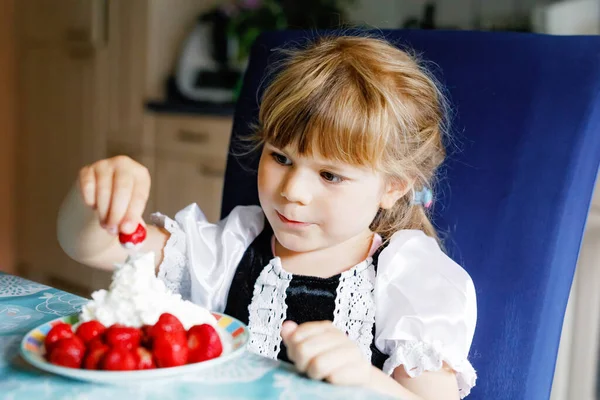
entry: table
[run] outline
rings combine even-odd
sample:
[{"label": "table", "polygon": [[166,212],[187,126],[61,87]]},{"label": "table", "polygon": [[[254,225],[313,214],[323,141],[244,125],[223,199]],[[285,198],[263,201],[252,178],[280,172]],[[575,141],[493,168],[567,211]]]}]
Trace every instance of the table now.
[{"label": "table", "polygon": [[338,387],[306,378],[296,373],[290,364],[247,353],[237,359],[200,374],[185,375],[174,379],[127,386],[107,386],[72,380],[40,371],[27,363],[19,354],[20,340],[29,330],[50,320],[78,312],[87,299],[44,285],[11,275],[0,273],[0,399],[36,400],[49,399],[158,399],[163,400],[192,398],[215,399],[364,399],[379,399],[388,398],[364,389],[345,387]]}]

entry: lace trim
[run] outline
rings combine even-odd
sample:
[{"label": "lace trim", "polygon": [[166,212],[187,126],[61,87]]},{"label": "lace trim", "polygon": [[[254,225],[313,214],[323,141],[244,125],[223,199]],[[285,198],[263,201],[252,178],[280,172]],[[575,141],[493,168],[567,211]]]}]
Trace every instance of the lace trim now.
[{"label": "lace trim", "polygon": [[168,289],[174,293],[178,293],[186,300],[190,300],[191,296],[191,280],[186,252],[187,245],[185,233],[177,222],[160,213],[151,214],[151,222],[155,225],[165,229],[171,234],[163,250],[163,259],[160,265],[157,277],[163,281]]},{"label": "lace trim", "polygon": [[282,269],[280,260],[277,256],[263,269],[255,284],[252,300],[249,306],[249,323],[250,339],[248,347],[249,351],[276,360],[280,350],[281,338],[280,331],[286,316],[287,309],[286,300],[286,291],[293,276]]},{"label": "lace trim", "polygon": [[390,376],[398,366],[402,365],[409,376],[413,378],[418,376],[425,371],[436,371],[441,369],[444,362],[455,371],[460,395],[461,399],[467,396],[475,385],[477,377],[476,372],[468,360],[464,359],[455,359],[444,355],[442,344],[438,341],[431,344],[418,341],[406,341],[401,343],[384,364],[383,371]]},{"label": "lace trim", "polygon": [[375,313],[374,284],[376,275],[371,256],[364,261],[348,271],[342,273],[338,287],[335,303],[334,318],[333,324],[339,329],[346,333],[359,347],[366,358],[370,361],[372,355],[371,346],[373,339],[373,326],[375,322]]}]

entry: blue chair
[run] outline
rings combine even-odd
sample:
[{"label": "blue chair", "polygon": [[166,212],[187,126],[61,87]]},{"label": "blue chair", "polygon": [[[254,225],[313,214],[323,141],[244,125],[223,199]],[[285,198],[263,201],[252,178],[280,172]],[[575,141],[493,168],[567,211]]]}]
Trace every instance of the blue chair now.
[{"label": "blue chair", "polygon": [[[444,235],[448,253],[471,274],[477,291],[479,316],[470,358],[479,375],[478,382],[468,399],[501,400],[532,400],[549,398],[563,319],[591,197],[600,161],[600,37],[557,37],[535,34],[393,30],[380,33],[389,40],[412,47],[437,66],[434,72],[447,89],[454,112],[452,124],[455,142],[444,165],[434,221]],[[274,57],[271,49],[316,36],[316,32],[287,31],[263,34],[254,45],[235,115],[232,143],[250,132],[249,122],[256,121],[265,70]],[[258,204],[254,173],[257,157],[228,158],[222,207],[224,217],[238,204]]]}]

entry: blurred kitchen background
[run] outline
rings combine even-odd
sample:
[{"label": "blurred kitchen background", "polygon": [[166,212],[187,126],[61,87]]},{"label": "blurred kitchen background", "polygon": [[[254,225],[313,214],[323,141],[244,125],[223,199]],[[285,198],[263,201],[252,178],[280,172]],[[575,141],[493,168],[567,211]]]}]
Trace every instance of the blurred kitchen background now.
[{"label": "blurred kitchen background", "polygon": [[[83,164],[123,153],[147,165],[154,181],[148,211],[158,210],[170,215],[191,202],[198,202],[211,220],[218,219],[225,164],[235,102],[251,43],[261,31],[291,28],[328,28],[346,25],[374,28],[459,29],[531,32],[557,35],[600,34],[600,0],[543,1],[537,0],[246,0],[228,1],[192,0],[0,0],[0,271],[16,274],[85,296],[109,283],[111,274],[84,267],[68,259],[59,248],[54,230],[57,209]],[[592,208],[564,326],[552,400],[598,399],[597,374],[600,321],[600,264],[600,199],[598,194]]]}]

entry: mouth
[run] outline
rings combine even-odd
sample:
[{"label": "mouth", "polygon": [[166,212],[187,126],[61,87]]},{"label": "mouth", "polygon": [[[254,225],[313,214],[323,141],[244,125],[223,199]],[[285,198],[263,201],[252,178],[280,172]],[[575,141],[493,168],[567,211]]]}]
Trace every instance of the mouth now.
[{"label": "mouth", "polygon": [[304,222],[300,221],[291,220],[287,218],[283,215],[277,211],[276,212],[276,213],[279,219],[285,224],[289,226],[298,227],[302,227],[311,225],[311,223]]}]

